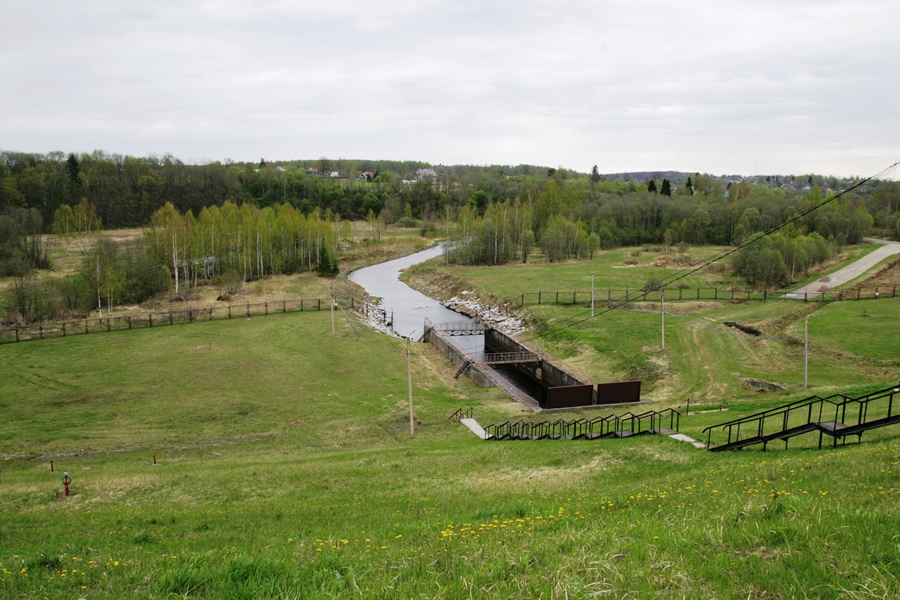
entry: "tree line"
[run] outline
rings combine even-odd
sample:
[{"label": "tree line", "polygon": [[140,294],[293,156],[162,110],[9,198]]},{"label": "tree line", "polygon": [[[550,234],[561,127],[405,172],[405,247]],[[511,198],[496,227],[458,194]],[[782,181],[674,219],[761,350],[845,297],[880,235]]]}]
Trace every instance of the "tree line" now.
[{"label": "tree line", "polygon": [[[263,208],[287,203],[307,215],[317,208],[351,220],[365,219],[370,210],[389,224],[408,218],[431,223],[442,219],[448,207],[455,216],[467,204],[482,217],[490,204],[519,201],[534,208],[540,194],[563,204],[568,216],[584,220],[592,233],[605,225],[621,245],[660,240],[666,229],[677,226],[685,229],[684,237],[698,240],[690,243],[729,243],[738,217],[730,208],[748,201],[759,207],[762,218],[782,218],[780,212],[821,190],[839,190],[853,181],[815,175],[792,177],[722,178],[706,174],[664,173],[601,175],[596,167],[589,173],[527,165],[509,166],[438,166],[412,161],[329,160],[325,158],[298,161],[216,162],[196,165],[186,164],[172,156],[131,157],[97,151],[83,154],[53,152],[46,155],[0,151],[0,215],[10,208],[35,208],[48,229],[60,205],[78,206],[83,200],[95,207],[98,219],[108,228],[145,226],[154,212],[169,202],[181,212],[198,215],[203,208],[229,201]],[[845,197],[853,208],[864,199],[875,229],[897,235],[900,183],[876,180]],[[431,168],[437,176],[415,180],[418,168]],[[557,190],[552,195],[544,188],[552,182]]]},{"label": "tree line", "polygon": [[[455,241],[447,258],[463,264],[496,264],[527,259],[537,247],[551,261],[592,257],[597,249],[649,244],[734,245],[808,210],[830,193],[852,182],[815,176],[742,179],[678,173],[601,175],[597,166],[589,173],[533,166],[436,166],[431,175],[416,182],[416,170],[430,165],[420,162],[327,160],[186,165],[173,156],[139,158],[103,153],[42,155],[0,152],[0,275],[20,277],[18,308],[42,303],[28,300],[28,272],[50,265],[40,234],[54,232],[64,241],[66,252],[76,251],[93,261],[65,291],[48,291],[41,297],[65,299],[15,313],[42,316],[61,310],[82,310],[147,298],[168,280],[178,295],[193,286],[225,279],[247,281],[268,275],[308,270],[335,272],[338,252],[349,242],[349,219],[367,219],[373,240],[380,239],[385,227],[393,222],[437,232]],[[842,245],[858,243],[868,233],[900,237],[900,184],[875,180],[797,221],[796,232],[770,247],[781,259],[765,281],[750,265],[759,262],[758,257],[734,264],[735,273],[763,285],[798,276],[821,256],[822,243],[830,253]],[[102,227],[113,227],[144,226],[146,235],[139,248],[92,247],[93,234]]]},{"label": "tree line", "polygon": [[[350,241],[350,223],[327,211],[322,216],[316,209],[308,216],[288,204],[260,209],[248,204],[240,205],[227,201],[222,206],[204,207],[196,218],[191,212],[181,213],[169,202],[155,212],[137,245],[125,246],[95,238],[99,225],[95,219],[78,220],[74,215],[93,212],[93,206],[76,210],[64,205],[58,209],[55,227],[66,249],[72,239],[78,242],[73,250],[84,257],[75,274],[60,278],[37,278],[31,267],[17,271],[8,291],[1,300],[7,322],[25,322],[98,312],[101,319],[118,305],[140,303],[174,287],[174,300],[185,299],[197,285],[217,285],[227,294],[236,292],[244,282],[269,276],[311,271],[330,276],[337,273],[339,252]],[[88,228],[76,224],[94,223]],[[0,233],[4,223],[0,218]]]}]

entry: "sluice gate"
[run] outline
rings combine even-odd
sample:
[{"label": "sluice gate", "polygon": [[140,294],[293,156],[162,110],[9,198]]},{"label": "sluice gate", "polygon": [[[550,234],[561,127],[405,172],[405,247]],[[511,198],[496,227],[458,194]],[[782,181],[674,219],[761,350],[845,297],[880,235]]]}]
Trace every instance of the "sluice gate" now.
[{"label": "sluice gate", "polygon": [[[478,385],[484,387],[498,386],[511,396],[534,410],[567,409],[636,402],[640,401],[640,381],[593,385],[582,381],[523,345],[508,335],[481,323],[464,322],[454,323],[433,323],[427,320],[421,341],[431,343],[456,365],[454,379],[465,373]],[[452,341],[454,336],[484,335],[483,351],[465,350]]]}]

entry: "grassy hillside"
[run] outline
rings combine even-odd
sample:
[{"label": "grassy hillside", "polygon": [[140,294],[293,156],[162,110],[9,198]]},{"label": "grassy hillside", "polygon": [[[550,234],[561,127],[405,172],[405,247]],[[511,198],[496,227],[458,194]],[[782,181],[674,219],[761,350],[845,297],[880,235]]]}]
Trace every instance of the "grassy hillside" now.
[{"label": "grassy hillside", "polygon": [[[861,442],[817,451],[813,439],[792,441],[791,450],[713,454],[665,437],[586,442],[483,442],[446,417],[459,406],[471,406],[482,424],[509,419],[521,410],[497,392],[452,379],[448,362],[426,346],[414,344],[413,371],[417,432],[409,438],[406,396],[406,355],[403,343],[340,322],[334,337],[328,312],[272,316],[0,346],[0,507],[0,598],[201,598],[435,598],[566,597],[867,598],[900,596],[897,505],[900,438],[895,428],[866,433]],[[698,437],[704,426],[774,403],[764,396],[724,404],[725,412],[699,412],[682,420],[682,430]],[[814,314],[823,346],[856,328],[846,325],[862,305],[846,303]],[[896,316],[896,304],[866,303],[865,335],[877,335],[874,306]],[[840,343],[841,351],[864,357],[874,349],[862,339],[858,347]],[[73,477],[71,498],[61,498],[63,469]],[[779,317],[767,307],[753,306],[760,320]]]}]

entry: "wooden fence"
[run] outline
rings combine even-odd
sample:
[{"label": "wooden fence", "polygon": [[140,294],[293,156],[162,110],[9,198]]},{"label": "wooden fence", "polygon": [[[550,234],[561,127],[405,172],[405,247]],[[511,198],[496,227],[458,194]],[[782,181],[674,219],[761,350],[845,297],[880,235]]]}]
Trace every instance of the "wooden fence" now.
[{"label": "wooden fence", "polygon": [[[105,332],[149,328],[199,322],[284,313],[329,310],[329,299],[298,299],[201,308],[191,308],[184,310],[154,311],[146,313],[126,315],[116,315],[102,319],[97,317],[48,322],[19,327],[0,327],[0,344]],[[356,301],[351,296],[348,303],[352,308]]]},{"label": "wooden fence", "polygon": [[[776,290],[772,291],[738,290],[726,288],[670,288],[664,290],[664,301],[687,301],[710,300],[738,302],[756,301],[761,302],[780,299],[789,300],[802,300],[808,302],[827,302],[848,300],[876,299],[897,296],[897,286],[880,286],[867,288],[829,289],[825,291],[800,294],[784,290]],[[592,299],[591,289],[572,291],[549,291],[523,292],[517,300],[519,306],[548,304],[561,305],[581,305],[590,306]],[[637,289],[603,289],[595,288],[593,292],[593,300],[595,304],[607,302],[660,302],[663,292],[659,290],[648,291]]]}]

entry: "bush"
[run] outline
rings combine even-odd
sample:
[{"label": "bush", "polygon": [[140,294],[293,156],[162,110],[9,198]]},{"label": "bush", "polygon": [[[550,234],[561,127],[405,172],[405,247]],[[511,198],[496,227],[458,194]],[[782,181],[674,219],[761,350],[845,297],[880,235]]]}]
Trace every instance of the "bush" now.
[{"label": "bush", "polygon": [[643,291],[653,291],[657,290],[661,287],[662,283],[662,279],[654,276],[648,279],[645,283],[643,287]]}]

